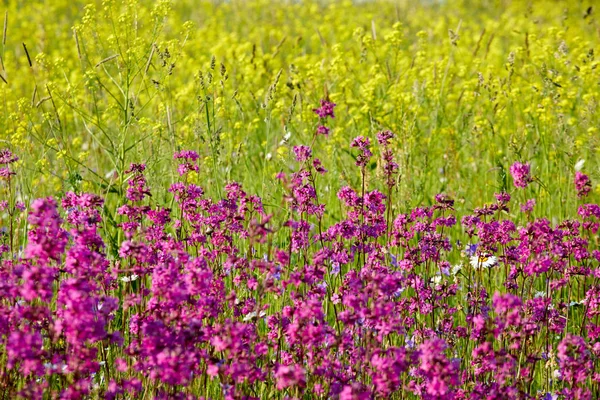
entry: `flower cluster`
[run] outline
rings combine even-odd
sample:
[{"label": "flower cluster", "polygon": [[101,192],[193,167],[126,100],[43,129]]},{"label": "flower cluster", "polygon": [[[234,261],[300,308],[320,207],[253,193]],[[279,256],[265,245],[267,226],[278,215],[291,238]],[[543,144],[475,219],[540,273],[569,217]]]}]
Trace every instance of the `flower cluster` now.
[{"label": "flower cluster", "polygon": [[531,181],[532,183],[532,179],[530,175],[530,167],[529,163],[525,163],[515,162],[510,166],[510,172],[512,176],[514,181],[514,185],[518,188],[526,188]]},{"label": "flower cluster", "polygon": [[588,176],[584,174],[579,171],[576,171],[574,181],[577,192],[578,197],[581,198],[585,197],[588,195],[592,188],[591,182]]},{"label": "flower cluster", "polygon": [[15,174],[15,172],[10,170],[8,166],[11,164],[16,162],[19,158],[12,153],[9,149],[0,149],[0,179],[4,180],[8,180],[11,176]]},{"label": "flower cluster", "polygon": [[[36,199],[29,208],[29,234],[22,254],[6,254],[0,263],[0,348],[5,357],[0,360],[0,390],[6,398],[137,398],[145,394],[157,398],[200,398],[205,395],[233,399],[328,397],[338,399],[400,398],[451,399],[595,398],[599,395],[600,375],[594,368],[600,357],[600,252],[595,236],[600,229],[600,206],[591,203],[579,205],[578,218],[552,222],[529,215],[535,199],[528,200],[523,209],[525,223],[510,218],[511,195],[497,192],[494,200],[457,220],[454,200],[446,194],[436,195],[431,204],[394,214],[387,195],[367,184],[365,165],[371,160],[370,140],[358,136],[351,145],[359,150],[362,187],[343,186],[338,192],[340,219],[326,226],[326,205],[318,201],[317,177],[325,171],[308,146],[295,146],[297,171],[277,176],[283,187],[286,218],[279,226],[274,216],[266,213],[260,198],[247,193],[238,182],[226,184],[223,198],[211,200],[200,186],[187,182],[187,173],[196,169],[197,153],[184,151],[174,156],[185,161],[178,167],[182,181],[171,184],[172,210],[152,200],[143,164],[131,164],[125,203],[119,209],[119,259],[107,255],[103,219],[104,199],[94,194],[67,192],[61,200],[62,212],[54,198]],[[391,188],[397,168],[391,150],[392,132],[378,133],[385,187]],[[516,182],[529,182],[528,168],[518,167]],[[468,243],[452,240],[461,231]]]},{"label": "flower cluster", "polygon": [[318,135],[323,135],[327,136],[330,132],[330,128],[324,125],[327,118],[335,118],[334,113],[334,109],[336,104],[328,100],[322,99],[321,102],[321,107],[313,109],[313,112],[319,116],[320,123],[317,128],[316,133]]}]

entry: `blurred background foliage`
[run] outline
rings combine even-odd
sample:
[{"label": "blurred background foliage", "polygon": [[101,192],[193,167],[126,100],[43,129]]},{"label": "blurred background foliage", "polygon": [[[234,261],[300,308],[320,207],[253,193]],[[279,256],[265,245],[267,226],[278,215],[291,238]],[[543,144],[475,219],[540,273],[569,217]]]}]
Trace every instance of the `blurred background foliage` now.
[{"label": "blurred background foliage", "polygon": [[[88,4],[77,0],[6,2],[2,46],[0,140],[20,157],[17,185],[26,204],[34,198],[74,190],[107,194],[107,209],[122,203],[129,162],[147,162],[149,182],[157,202],[169,202],[168,185],[175,177],[173,153],[183,148],[198,151],[203,160],[195,180],[212,196],[219,196],[224,181],[240,181],[249,192],[263,196],[266,206],[278,206],[282,193],[274,174],[296,169],[291,146],[312,143],[318,120],[312,111],[324,97],[338,104],[330,135],[314,142],[314,151],[330,172],[316,182],[326,202],[332,201],[341,185],[357,186],[360,178],[348,148],[353,136],[364,135],[373,139],[377,131],[388,129],[396,133],[394,149],[401,168],[394,207],[399,210],[430,202],[436,193],[445,192],[457,199],[459,212],[492,200],[492,193],[512,189],[507,172],[512,161],[530,161],[537,183],[517,200],[537,198],[536,214],[562,217],[575,211],[574,164],[585,159],[584,170],[596,184],[600,178],[597,104],[599,84],[596,55],[599,32],[597,10],[580,1],[389,2],[243,1],[105,1]],[[368,177],[371,188],[382,185],[380,166],[373,160]],[[336,218],[334,207],[327,216]]]}]

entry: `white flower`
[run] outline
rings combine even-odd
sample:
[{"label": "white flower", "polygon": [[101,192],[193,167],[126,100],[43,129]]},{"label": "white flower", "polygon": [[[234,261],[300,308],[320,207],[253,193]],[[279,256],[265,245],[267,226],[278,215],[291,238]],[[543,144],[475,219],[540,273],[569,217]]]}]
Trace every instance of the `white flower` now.
[{"label": "white flower", "polygon": [[553,371],[553,377],[556,379],[560,379],[561,375],[560,371],[557,369]]},{"label": "white flower", "polygon": [[575,171],[581,171],[585,163],[585,159],[580,159],[575,165],[574,167]]},{"label": "white flower", "polygon": [[254,311],[253,311],[244,316],[243,321],[246,322],[252,320],[255,316],[256,318],[257,313]]},{"label": "white flower", "polygon": [[436,284],[440,284],[442,280],[442,277],[440,275],[436,275],[431,278],[432,283]]},{"label": "white flower", "polygon": [[261,311],[258,315],[256,311],[254,311],[244,316],[243,321],[246,322],[247,322],[253,319],[258,316],[259,318],[263,318],[266,314],[266,312],[265,311]]},{"label": "white flower", "polygon": [[65,372],[67,369],[67,365],[65,364],[55,364],[47,362],[48,363],[43,364],[46,369],[53,370],[59,370],[59,369],[63,372]]},{"label": "white flower", "polygon": [[291,137],[291,132],[287,132],[283,137],[283,138],[278,145],[283,146],[288,143],[288,142]]},{"label": "white flower", "polygon": [[470,263],[472,267],[477,269],[482,268],[489,268],[497,264],[497,259],[495,256],[487,255],[481,255],[479,256],[475,255],[470,258]]},{"label": "white flower", "polygon": [[451,270],[451,275],[455,276],[456,275],[460,272],[463,266],[462,264],[458,264],[458,265],[453,266]]},{"label": "white flower", "polygon": [[569,303],[569,307],[579,306],[580,305],[584,305],[585,301],[585,299],[584,299],[580,301],[572,301]]},{"label": "white flower", "polygon": [[133,275],[121,277],[121,281],[124,282],[131,282],[136,280],[140,277],[136,274],[131,274]]}]

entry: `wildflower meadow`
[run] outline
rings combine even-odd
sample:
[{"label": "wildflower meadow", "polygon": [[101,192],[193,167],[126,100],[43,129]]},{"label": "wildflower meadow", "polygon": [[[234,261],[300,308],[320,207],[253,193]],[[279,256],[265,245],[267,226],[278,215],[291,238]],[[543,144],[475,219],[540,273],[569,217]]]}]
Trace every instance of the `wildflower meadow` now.
[{"label": "wildflower meadow", "polygon": [[8,1],[0,9],[3,26],[0,56],[0,400],[9,399],[531,399],[600,399],[600,138],[599,127],[600,75],[596,56],[600,27],[595,1],[453,1],[87,0]]}]

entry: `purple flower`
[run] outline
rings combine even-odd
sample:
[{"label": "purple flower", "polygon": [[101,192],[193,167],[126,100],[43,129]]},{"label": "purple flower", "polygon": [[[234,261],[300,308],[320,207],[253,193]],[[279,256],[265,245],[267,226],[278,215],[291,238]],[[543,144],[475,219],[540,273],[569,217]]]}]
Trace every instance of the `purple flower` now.
[{"label": "purple flower", "polygon": [[174,154],[174,159],[182,159],[186,162],[179,164],[178,168],[178,172],[181,177],[191,171],[199,171],[199,166],[195,163],[199,159],[199,155],[194,151],[186,150],[181,151]]},{"label": "purple flower", "polygon": [[143,173],[146,167],[145,164],[138,164],[132,163],[129,169],[124,172],[132,175],[130,179],[129,178],[126,198],[133,202],[140,202],[147,196],[151,196],[149,189],[148,189],[146,180]]},{"label": "purple flower", "polygon": [[328,118],[326,117],[334,118],[334,109],[336,105],[336,104],[331,102],[327,100],[322,100],[320,101],[321,107],[313,109],[313,113],[314,111],[321,119]]},{"label": "purple flower", "polygon": [[0,170],[0,179],[8,180],[11,176],[16,175],[16,173],[12,171],[7,167],[1,167]]},{"label": "purple flower", "polygon": [[322,175],[326,173],[328,171],[322,165],[321,161],[317,158],[314,158],[313,161],[313,166],[318,173]]},{"label": "purple flower", "polygon": [[512,176],[514,181],[514,185],[518,188],[526,188],[531,181],[532,183],[532,179],[530,175],[530,167],[529,163],[524,163],[516,162],[510,166],[510,172]]},{"label": "purple flower", "polygon": [[385,146],[389,145],[389,141],[394,137],[394,135],[391,131],[387,130],[386,131],[382,131],[378,133],[377,134],[377,139],[379,144]]},{"label": "purple flower", "polygon": [[574,181],[577,192],[578,197],[581,198],[586,197],[592,189],[591,181],[588,176],[576,170]]},{"label": "purple flower", "polygon": [[521,211],[525,213],[529,213],[529,212],[533,211],[534,208],[536,204],[536,200],[534,199],[529,199],[522,205],[521,206]]},{"label": "purple flower", "polygon": [[473,257],[476,253],[478,246],[478,244],[467,244],[465,247],[465,252],[468,257]]},{"label": "purple flower", "polygon": [[356,165],[360,167],[365,167],[369,161],[372,154],[369,148],[370,144],[370,140],[362,136],[358,136],[351,142],[351,147],[358,148],[361,152],[356,159]]},{"label": "purple flower", "polygon": [[570,334],[567,334],[563,340],[559,344],[557,350],[557,356],[559,363],[561,379],[572,384],[576,384],[585,382],[593,368],[593,363],[586,342],[582,337]]},{"label": "purple flower", "polygon": [[296,156],[296,160],[299,162],[303,162],[307,160],[312,157],[312,151],[310,147],[302,145],[298,145],[300,146],[295,146],[294,145],[293,150]]},{"label": "purple flower", "polygon": [[15,156],[10,150],[6,149],[2,149],[1,151],[0,149],[0,164],[10,164],[15,162],[19,160],[19,157]]},{"label": "purple flower", "polygon": [[457,386],[460,382],[457,364],[447,359],[445,352],[447,345],[444,340],[435,338],[424,341],[419,348],[419,360],[420,364],[419,369],[420,374],[425,378],[426,388],[426,393],[431,396],[435,396],[435,398],[444,398],[450,394],[452,390],[452,386]]},{"label": "purple flower", "polygon": [[319,134],[327,136],[330,132],[330,128],[327,127],[323,125],[319,125],[317,128],[317,129],[316,133]]},{"label": "purple flower", "polygon": [[280,365],[275,372],[276,386],[278,390],[282,390],[286,388],[296,386],[302,388],[306,386],[305,370],[301,367],[297,365]]},{"label": "purple flower", "polygon": [[183,150],[174,154],[174,159],[183,159],[193,161],[197,161],[199,157],[199,156],[196,151],[187,150]]},{"label": "purple flower", "polygon": [[509,202],[511,198],[510,194],[509,194],[505,192],[500,192],[502,193],[496,193],[495,196],[498,202],[503,203],[507,203]]}]

